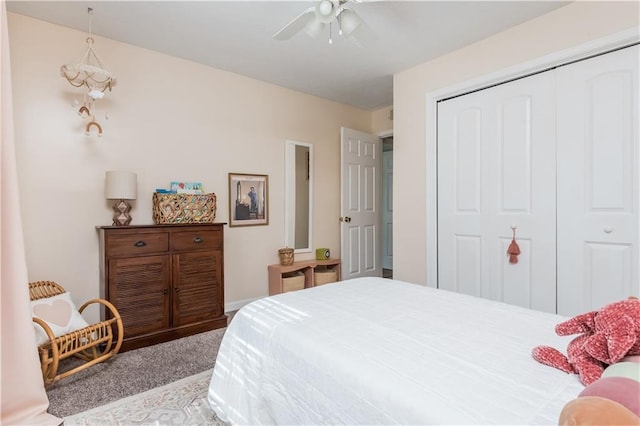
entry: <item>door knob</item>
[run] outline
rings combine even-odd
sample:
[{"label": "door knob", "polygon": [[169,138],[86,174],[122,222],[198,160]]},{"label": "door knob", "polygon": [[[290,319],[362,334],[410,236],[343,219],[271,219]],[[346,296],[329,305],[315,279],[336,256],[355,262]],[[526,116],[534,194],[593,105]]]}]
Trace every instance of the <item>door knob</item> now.
[{"label": "door knob", "polygon": [[344,220],[346,223],[350,223],[351,222],[351,218],[349,217],[345,217]]}]

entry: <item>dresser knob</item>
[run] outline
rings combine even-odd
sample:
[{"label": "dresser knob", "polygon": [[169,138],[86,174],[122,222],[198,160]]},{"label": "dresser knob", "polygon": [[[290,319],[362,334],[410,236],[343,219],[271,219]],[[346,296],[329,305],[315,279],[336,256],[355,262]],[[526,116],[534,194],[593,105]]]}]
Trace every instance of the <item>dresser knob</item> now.
[{"label": "dresser knob", "polygon": [[145,241],[141,240],[137,241],[134,244],[135,247],[143,247],[147,245]]},{"label": "dresser knob", "polygon": [[199,244],[197,243],[202,243],[204,240],[200,237],[195,237],[193,240],[194,243]]}]

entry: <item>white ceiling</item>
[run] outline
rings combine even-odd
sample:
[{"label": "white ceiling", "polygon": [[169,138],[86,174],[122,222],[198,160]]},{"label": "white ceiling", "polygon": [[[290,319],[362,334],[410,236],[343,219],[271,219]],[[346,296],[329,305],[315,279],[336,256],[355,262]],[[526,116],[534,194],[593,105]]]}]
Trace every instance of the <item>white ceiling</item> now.
[{"label": "white ceiling", "polygon": [[[88,28],[88,6],[93,8],[93,33],[105,37],[204,64],[367,110],[375,110],[392,104],[392,78],[394,74],[568,4],[564,1],[389,1],[354,1],[349,4],[377,36],[363,48],[335,36],[332,44],[328,44],[328,35],[313,40],[301,32],[286,42],[274,40],[271,36],[305,9],[313,5],[314,1],[6,1],[8,11],[22,14],[86,32]],[[108,68],[109,56],[102,53],[97,42],[95,48]],[[77,46],[69,46],[71,58],[76,50],[81,51],[84,40]],[[117,69],[110,69],[118,77]]]}]

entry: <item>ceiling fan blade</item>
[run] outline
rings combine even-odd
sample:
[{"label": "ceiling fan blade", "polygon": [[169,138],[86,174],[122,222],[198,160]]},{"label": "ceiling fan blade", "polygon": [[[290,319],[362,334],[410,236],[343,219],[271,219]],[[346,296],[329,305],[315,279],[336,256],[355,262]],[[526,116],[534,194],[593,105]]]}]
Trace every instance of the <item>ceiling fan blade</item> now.
[{"label": "ceiling fan blade", "polygon": [[370,28],[366,27],[360,27],[350,35],[346,37],[351,43],[357,47],[364,47],[373,44],[376,38],[376,36]]},{"label": "ceiling fan blade", "polygon": [[305,29],[305,33],[310,37],[315,39],[316,38],[322,33],[325,27],[324,23],[316,19],[314,19],[307,25]]},{"label": "ceiling fan blade", "polygon": [[315,7],[310,7],[295,18],[291,21],[275,34],[273,36],[274,39],[281,40],[287,40],[289,39],[306,27],[309,23],[315,19]]}]

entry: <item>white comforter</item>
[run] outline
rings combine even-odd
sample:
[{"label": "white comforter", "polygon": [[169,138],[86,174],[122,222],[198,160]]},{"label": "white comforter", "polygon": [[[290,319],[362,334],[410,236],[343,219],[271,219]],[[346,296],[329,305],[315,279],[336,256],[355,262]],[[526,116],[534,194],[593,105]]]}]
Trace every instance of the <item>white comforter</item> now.
[{"label": "white comforter", "polygon": [[361,278],[261,299],[243,307],[234,317],[222,341],[209,388],[208,401],[220,418],[233,424],[270,424],[291,425],[316,424],[556,424],[561,408],[583,389],[577,377],[538,363],[530,356],[532,347],[541,344],[554,346],[564,352],[570,337],[555,336],[554,325],[566,318],[487,300],[402,282],[378,278]]}]

